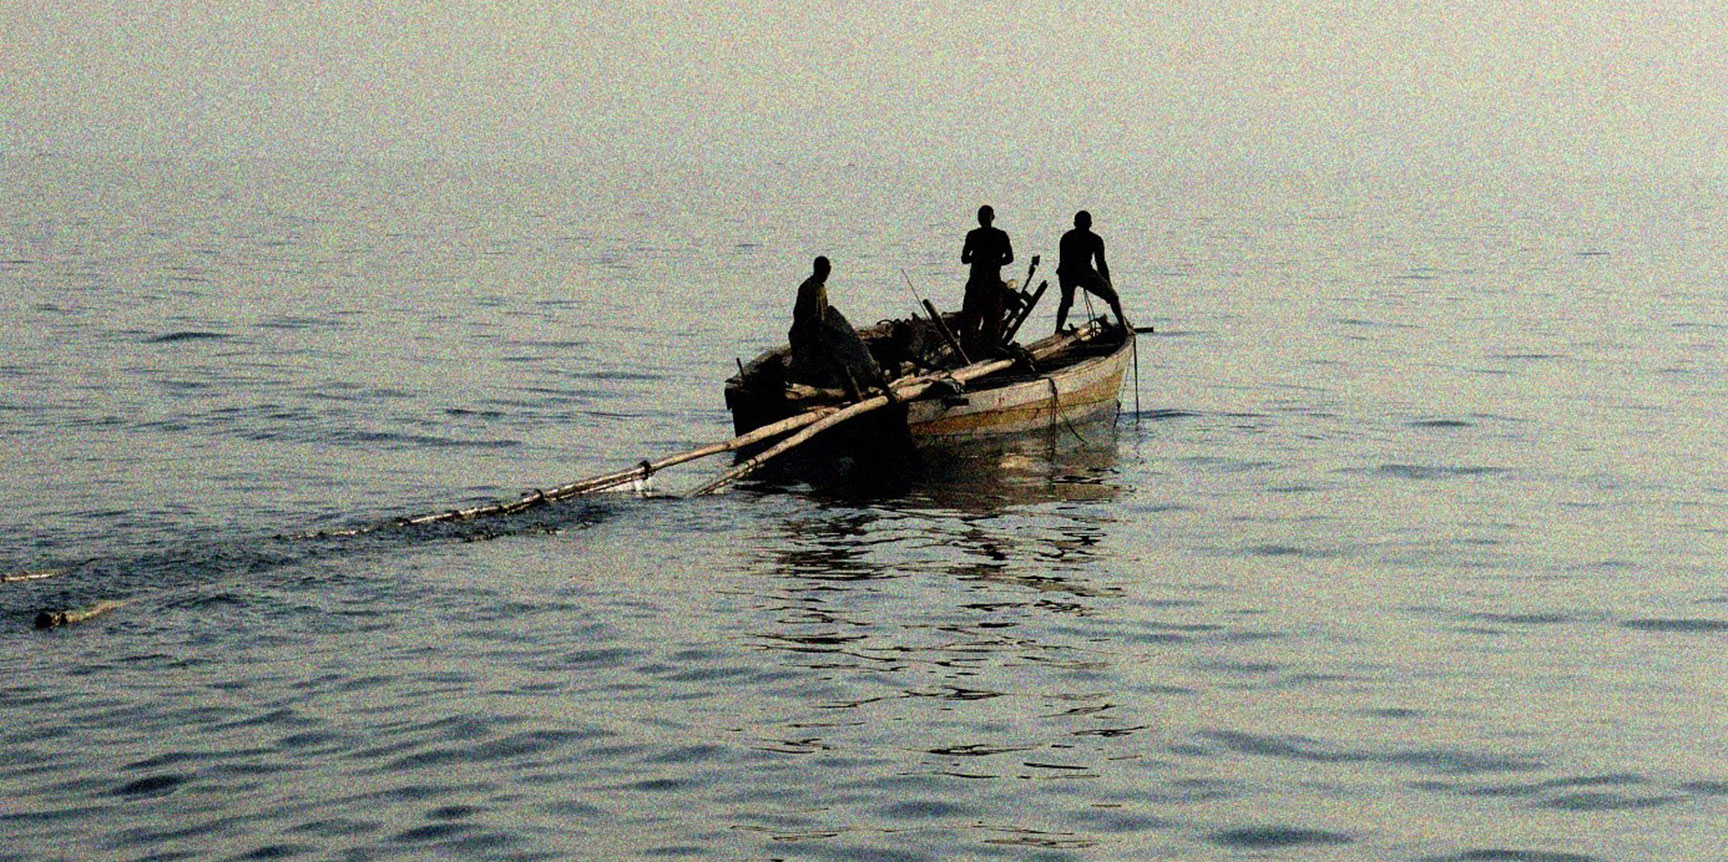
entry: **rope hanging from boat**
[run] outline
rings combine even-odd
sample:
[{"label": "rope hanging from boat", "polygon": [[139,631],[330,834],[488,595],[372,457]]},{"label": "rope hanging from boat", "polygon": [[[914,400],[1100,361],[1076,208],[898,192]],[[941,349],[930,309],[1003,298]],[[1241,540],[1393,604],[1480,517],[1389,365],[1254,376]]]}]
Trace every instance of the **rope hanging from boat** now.
[{"label": "rope hanging from boat", "polygon": [[1050,384],[1052,403],[1052,414],[1053,418],[1060,420],[1064,427],[1078,440],[1083,444],[1090,445],[1089,441],[1082,435],[1078,431],[1067,418],[1060,413],[1061,408],[1058,388],[1054,377],[1046,375],[1043,379]]}]

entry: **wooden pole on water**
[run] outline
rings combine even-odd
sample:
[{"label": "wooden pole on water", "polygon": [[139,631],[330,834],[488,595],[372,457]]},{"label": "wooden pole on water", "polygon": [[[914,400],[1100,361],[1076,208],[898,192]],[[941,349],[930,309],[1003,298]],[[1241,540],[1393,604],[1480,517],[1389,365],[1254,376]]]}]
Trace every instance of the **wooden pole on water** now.
[{"label": "wooden pole on water", "polygon": [[47,629],[76,624],[100,616],[123,606],[129,602],[108,600],[98,602],[84,608],[56,611],[44,610],[37,615],[34,621],[35,629]]},{"label": "wooden pole on water", "polygon": [[70,568],[60,568],[34,571],[27,571],[0,575],[0,583],[12,583],[47,579],[66,573]]},{"label": "wooden pole on water", "polygon": [[644,461],[634,467],[580,480],[546,491],[538,490],[517,500],[403,518],[363,528],[332,533],[315,533],[305,537],[359,535],[394,526],[412,526],[515,514],[531,508],[613,488],[649,476],[662,469],[723,452],[733,451],[791,432],[798,432],[685,496],[703,496],[758,469],[769,460],[805,442],[823,430],[896,401],[917,398],[943,379],[962,383],[1013,367],[1017,360],[1007,359],[972,364],[949,373],[908,378],[890,387],[893,396],[879,395],[843,408],[822,406],[755,429],[746,434],[651,461]]},{"label": "wooden pole on water", "polygon": [[822,431],[856,416],[887,406],[893,401],[883,394],[856,403],[829,415],[807,426],[797,433],[751,458],[691,492],[687,496],[701,496],[711,493],[726,484],[752,472],[774,457],[803,443]]},{"label": "wooden pole on water", "polygon": [[824,406],[754,429],[746,434],[650,461],[645,460],[634,467],[584,479],[545,491],[537,491],[512,502],[498,502],[461,510],[453,510],[400,519],[341,535],[369,532],[387,526],[407,526],[466,520],[480,517],[515,514],[533,507],[602,491],[645,478],[660,470],[712,455],[740,449],[813,424],[838,411],[836,407]]},{"label": "wooden pole on water", "polygon": [[807,441],[822,431],[855,417],[895,402],[916,399],[942,380],[950,379],[961,383],[1012,368],[1018,359],[1005,359],[973,364],[944,375],[933,375],[914,378],[891,388],[892,396],[880,395],[855,403],[822,419],[690,492],[687,496],[703,496],[758,469],[769,460]]}]

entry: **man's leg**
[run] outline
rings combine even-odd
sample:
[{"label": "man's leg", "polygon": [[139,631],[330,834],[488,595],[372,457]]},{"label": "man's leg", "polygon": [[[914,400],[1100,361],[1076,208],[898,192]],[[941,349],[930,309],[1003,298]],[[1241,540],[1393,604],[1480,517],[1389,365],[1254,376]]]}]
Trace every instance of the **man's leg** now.
[{"label": "man's leg", "polygon": [[977,356],[980,343],[980,333],[983,322],[984,309],[982,305],[983,295],[976,285],[969,281],[966,287],[961,312],[957,320],[959,329],[958,336],[962,349],[970,359]]},{"label": "man's leg", "polygon": [[1059,285],[1061,293],[1061,297],[1057,312],[1055,329],[1055,333],[1061,333],[1075,296],[1075,285],[1067,276],[1059,274]]},{"label": "man's leg", "polygon": [[1122,328],[1127,329],[1129,326],[1120,304],[1118,295],[1110,284],[1100,276],[1094,280],[1088,288],[1091,292],[1105,300],[1110,306]]},{"label": "man's leg", "polygon": [[993,354],[1001,347],[1003,332],[1003,319],[1005,308],[1004,298],[1005,286],[999,284],[997,290],[989,291],[982,312],[981,339],[989,352]]}]

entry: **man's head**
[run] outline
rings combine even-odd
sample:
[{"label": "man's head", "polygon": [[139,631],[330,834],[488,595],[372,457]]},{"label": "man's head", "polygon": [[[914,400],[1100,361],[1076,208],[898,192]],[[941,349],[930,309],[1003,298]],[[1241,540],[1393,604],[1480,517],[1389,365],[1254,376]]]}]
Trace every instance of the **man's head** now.
[{"label": "man's head", "polygon": [[993,223],[994,213],[992,206],[984,205],[979,208],[977,215],[978,220],[981,226],[988,227]]},{"label": "man's head", "polygon": [[821,279],[825,279],[830,272],[830,261],[824,256],[817,256],[813,262],[813,271],[814,275]]},{"label": "man's head", "polygon": [[1076,213],[1074,217],[1074,223],[1077,228],[1084,229],[1088,229],[1092,223],[1092,218],[1089,212],[1085,210],[1081,210]]}]

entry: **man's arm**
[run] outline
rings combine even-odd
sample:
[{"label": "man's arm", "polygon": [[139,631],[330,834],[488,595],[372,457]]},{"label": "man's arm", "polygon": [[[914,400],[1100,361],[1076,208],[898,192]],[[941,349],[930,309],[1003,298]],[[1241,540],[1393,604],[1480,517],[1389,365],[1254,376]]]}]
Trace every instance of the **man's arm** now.
[{"label": "man's arm", "polygon": [[1101,278],[1108,284],[1110,281],[1108,266],[1105,257],[1104,243],[1101,238],[1097,240],[1095,251],[1098,267],[1098,271]]},{"label": "man's arm", "polygon": [[1001,265],[1005,266],[1013,262],[1014,256],[1010,240],[1007,234],[1003,231],[1002,236],[1002,256]]},{"label": "man's arm", "polygon": [[974,232],[968,232],[963,247],[961,258],[961,263],[966,264],[971,262],[974,254]]}]

